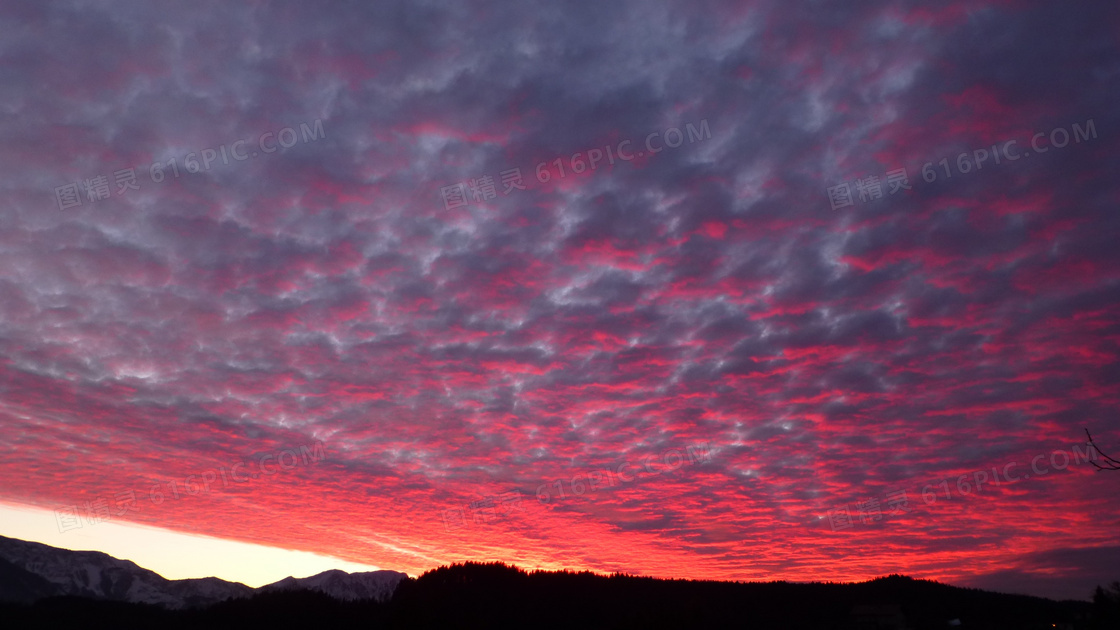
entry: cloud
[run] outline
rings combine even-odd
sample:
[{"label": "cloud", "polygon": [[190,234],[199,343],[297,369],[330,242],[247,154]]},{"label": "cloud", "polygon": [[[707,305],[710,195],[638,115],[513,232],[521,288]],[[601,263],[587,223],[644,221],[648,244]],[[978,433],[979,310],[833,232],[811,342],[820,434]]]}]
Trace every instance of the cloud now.
[{"label": "cloud", "polygon": [[[934,10],[915,2],[861,2],[831,7],[763,2],[512,4],[343,3],[327,9],[282,2],[170,12],[139,3],[4,3],[0,62],[0,166],[0,440],[12,453],[0,463],[4,500],[58,509],[195,475],[251,456],[322,440],[329,454],[318,466],[128,513],[135,523],[314,552],[418,574],[436,563],[475,559],[704,578],[861,579],[894,571],[947,580],[973,579],[969,566],[991,567],[990,584],[1019,589],[1017,554],[1116,543],[1111,480],[1081,466],[928,504],[921,488],[1074,446],[1087,425],[1104,445],[1120,441],[1109,422],[1118,401],[1116,347],[1120,261],[1113,245],[1117,122],[1108,87],[1119,68],[1112,5],[1092,2],[1075,15],[1038,2],[953,3]],[[539,485],[703,441],[716,456],[703,466],[547,505],[535,499]],[[516,490],[524,508],[473,521],[471,504]],[[440,514],[465,505],[470,523],[448,532]],[[854,526],[833,532],[827,515],[845,507]],[[909,510],[891,513],[886,494],[906,489]],[[834,208],[828,190],[848,183],[852,203]],[[64,208],[57,188],[74,184],[82,203]],[[106,177],[106,198],[87,195],[97,176]],[[465,203],[451,203],[442,191],[459,184]],[[896,169],[905,169],[908,188],[890,186]],[[222,157],[240,141],[248,159]],[[139,189],[121,184],[131,168]]]}]

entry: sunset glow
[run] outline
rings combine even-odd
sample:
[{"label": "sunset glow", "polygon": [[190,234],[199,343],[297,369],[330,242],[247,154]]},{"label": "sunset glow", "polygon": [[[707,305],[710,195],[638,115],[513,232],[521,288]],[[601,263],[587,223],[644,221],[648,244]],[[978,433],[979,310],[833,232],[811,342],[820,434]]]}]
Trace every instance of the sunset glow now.
[{"label": "sunset glow", "polygon": [[1115,2],[807,2],[463,3],[206,3],[190,6],[0,1],[0,180],[0,534],[75,549],[99,549],[177,578],[201,571],[252,585],[332,568],[419,573],[454,561],[501,561],[525,567],[726,580],[864,580],[893,573],[997,590],[1082,599],[1120,575],[1120,473],[1096,471],[1085,428],[1105,452],[1120,453],[1120,109],[1120,10]]}]

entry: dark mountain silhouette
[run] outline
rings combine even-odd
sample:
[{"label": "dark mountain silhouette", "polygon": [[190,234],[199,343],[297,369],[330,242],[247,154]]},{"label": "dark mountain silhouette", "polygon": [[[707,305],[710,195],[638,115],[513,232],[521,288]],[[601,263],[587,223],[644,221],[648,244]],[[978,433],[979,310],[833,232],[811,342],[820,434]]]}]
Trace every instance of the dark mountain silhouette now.
[{"label": "dark mountain silhouette", "polygon": [[265,627],[385,628],[715,628],[846,630],[901,628],[924,630],[951,628],[1118,630],[1113,621],[1120,618],[1120,592],[1100,589],[1093,603],[1001,594],[893,575],[862,583],[727,582],[659,579],[619,574],[608,576],[584,572],[529,572],[500,563],[471,563],[440,567],[415,578],[400,579],[390,594],[375,575],[329,572],[301,580],[287,580],[254,591],[250,596],[229,599],[203,607],[173,609],[165,606],[58,595],[51,583],[11,562],[0,564],[0,590],[9,602],[0,604],[0,625],[13,628],[66,626],[128,628],[228,628]]},{"label": "dark mountain silhouette", "polygon": [[170,580],[126,560],[121,560],[100,552],[66,550],[39,543],[0,536],[0,601],[31,603],[51,596],[72,596],[127,603],[152,604],[171,609],[202,607],[230,599],[243,598],[265,591],[313,590],[341,600],[387,599],[406,574],[393,571],[353,573],[331,570],[306,578],[289,577],[258,589],[212,577],[192,579]]},{"label": "dark mountain silhouette", "polygon": [[0,536],[0,560],[21,571],[36,576],[34,580],[19,578],[28,587],[22,590],[15,588],[10,592],[0,584],[0,601],[33,601],[49,595],[74,596],[123,602],[154,604],[172,608],[181,608],[215,603],[233,597],[244,597],[253,593],[253,589],[243,584],[212,578],[169,580],[130,561],[118,559],[102,552],[66,550],[39,543]]},{"label": "dark mountain silhouette", "polygon": [[13,602],[24,603],[30,603],[44,598],[62,594],[59,588],[40,576],[24,569],[0,557],[0,599]]},{"label": "dark mountain silhouette", "polygon": [[963,588],[896,575],[856,584],[767,582],[745,583],[657,579],[624,575],[602,576],[584,572],[527,572],[501,564],[470,564],[439,568],[400,585],[391,603],[395,621],[429,627],[452,625],[458,620],[472,619],[514,626],[518,620],[531,619],[534,627],[621,627],[631,628],[743,627],[764,629],[894,627],[877,625],[880,617],[892,617],[896,608],[907,628],[948,628],[956,620],[964,628],[1023,629],[1055,627],[1051,624],[1075,623],[1077,628],[1087,628],[1092,606],[1084,602],[1061,602],[1026,596],[1008,595]]},{"label": "dark mountain silhouette", "polygon": [[258,591],[263,592],[304,590],[317,591],[336,599],[350,601],[372,599],[382,601],[391,597],[399,582],[407,578],[407,574],[393,571],[381,571],[350,573],[339,570],[329,570],[310,577],[300,579],[289,577],[274,583],[260,587]]}]

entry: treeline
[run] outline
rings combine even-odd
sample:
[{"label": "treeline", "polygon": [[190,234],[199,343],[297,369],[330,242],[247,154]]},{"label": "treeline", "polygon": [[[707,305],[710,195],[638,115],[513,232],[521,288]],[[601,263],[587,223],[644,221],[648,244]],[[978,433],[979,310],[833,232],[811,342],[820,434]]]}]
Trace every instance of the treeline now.
[{"label": "treeline", "polygon": [[439,568],[401,583],[389,602],[341,602],[319,593],[305,591],[261,594],[248,599],[227,601],[201,610],[168,611],[154,606],[95,601],[76,598],[53,598],[28,606],[0,606],[0,625],[7,628],[63,627],[70,622],[85,628],[268,628],[607,628],[682,628],[823,629],[847,630],[879,623],[875,615],[902,617],[913,630],[944,629],[950,620],[960,620],[960,629],[1024,630],[1063,627],[1116,630],[1120,612],[1120,591],[1100,591],[1094,602],[1060,602],[1024,596],[1004,595],[893,575],[862,584],[814,583],[742,583],[659,579],[622,575],[603,576],[585,572],[529,572],[499,563],[470,563]]}]

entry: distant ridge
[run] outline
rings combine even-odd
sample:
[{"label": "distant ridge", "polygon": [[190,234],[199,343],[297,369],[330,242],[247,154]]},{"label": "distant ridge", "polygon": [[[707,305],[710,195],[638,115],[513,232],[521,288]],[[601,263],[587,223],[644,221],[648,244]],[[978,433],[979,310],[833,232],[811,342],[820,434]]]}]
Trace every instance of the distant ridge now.
[{"label": "distant ridge", "polygon": [[349,573],[339,570],[330,570],[307,578],[300,579],[289,577],[274,583],[260,587],[259,591],[264,592],[299,590],[308,590],[320,592],[343,601],[353,601],[367,599],[383,601],[391,597],[398,584],[408,576],[404,573],[386,570],[367,572]]},{"label": "distant ridge", "polygon": [[354,573],[328,571],[303,579],[290,577],[257,589],[217,579],[167,580],[134,564],[101,553],[68,551],[0,536],[0,618],[7,627],[71,627],[93,619],[116,628],[207,629],[256,627],[393,628],[629,628],[656,629],[745,627],[750,629],[817,630],[984,628],[992,630],[1117,630],[1120,626],[1120,584],[1089,603],[995,593],[894,574],[861,583],[735,582],[644,577],[622,574],[602,575],[584,571],[528,571],[499,562],[454,564],[431,570],[414,579],[393,571]]},{"label": "distant ridge", "polygon": [[0,602],[32,603],[48,597],[71,596],[108,601],[155,605],[170,609],[202,607],[231,599],[249,597],[260,592],[283,591],[303,589],[320,592],[340,600],[387,599],[406,574],[392,571],[380,571],[351,574],[334,569],[302,580],[290,577],[257,589],[213,577],[191,579],[169,580],[130,561],[118,559],[100,552],[66,550],[39,543],[0,536]]}]

